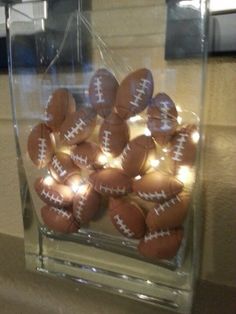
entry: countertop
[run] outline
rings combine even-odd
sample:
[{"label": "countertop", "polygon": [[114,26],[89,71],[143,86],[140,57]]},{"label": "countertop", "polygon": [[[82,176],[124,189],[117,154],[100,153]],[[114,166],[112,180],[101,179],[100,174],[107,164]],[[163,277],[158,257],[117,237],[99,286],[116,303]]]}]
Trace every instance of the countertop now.
[{"label": "countertop", "polygon": [[[78,285],[72,282],[27,271],[24,264],[24,244],[23,239],[11,236],[0,234],[0,248],[1,252],[0,259],[0,296],[1,314],[26,314],[30,313],[43,314],[73,314],[77,313],[82,314],[145,314],[171,314],[171,312],[119,296],[106,293],[89,287]],[[213,284],[206,281],[201,280],[198,284],[193,312],[195,314],[236,314],[236,289],[220,285]]]}]

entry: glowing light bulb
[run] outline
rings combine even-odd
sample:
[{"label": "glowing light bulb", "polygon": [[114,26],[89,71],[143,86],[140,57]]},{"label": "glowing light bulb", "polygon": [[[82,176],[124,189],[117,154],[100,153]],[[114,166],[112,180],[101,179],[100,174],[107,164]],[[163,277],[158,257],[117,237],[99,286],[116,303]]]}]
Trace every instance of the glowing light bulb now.
[{"label": "glowing light bulb", "polygon": [[191,136],[194,143],[198,143],[200,136],[200,135],[198,131],[194,131],[196,132],[193,132]]},{"label": "glowing light bulb", "polygon": [[169,151],[168,148],[163,148],[162,151],[166,153]]},{"label": "glowing light bulb", "polygon": [[178,116],[177,118],[177,122],[180,124],[181,124],[183,120],[182,117]]},{"label": "glowing light bulb", "polygon": [[149,136],[151,135],[151,133],[149,129],[147,128],[145,128],[144,133],[144,135]]},{"label": "glowing light bulb", "polygon": [[71,153],[71,148],[66,146],[62,146],[64,147],[61,147],[59,151],[68,155],[72,154]]},{"label": "glowing light bulb", "polygon": [[182,112],[182,108],[178,105],[177,104],[176,108],[178,112]]},{"label": "glowing light bulb", "polygon": [[102,165],[104,165],[108,163],[108,156],[104,155],[105,154],[100,154],[97,159],[98,163]]},{"label": "glowing light bulb", "polygon": [[137,176],[133,179],[137,180],[141,179],[141,176],[139,175]]},{"label": "glowing light bulb", "polygon": [[134,122],[135,122],[139,121],[143,119],[141,116],[137,115],[132,117],[128,120],[133,123]]},{"label": "glowing light bulb", "polygon": [[193,182],[193,178],[194,178],[193,172],[192,172],[190,167],[188,166],[181,166],[178,171],[177,176],[176,176],[178,180],[182,182],[184,184],[189,184]]},{"label": "glowing light bulb", "polygon": [[160,164],[160,160],[156,159],[151,159],[150,162],[151,167],[156,168],[158,168]]},{"label": "glowing light bulb", "polygon": [[82,195],[86,193],[89,185],[84,183],[82,184],[78,184],[76,187],[76,192],[77,194],[81,194]]},{"label": "glowing light bulb", "polygon": [[122,162],[121,158],[113,158],[109,163],[110,166],[112,167],[121,168],[121,164]]},{"label": "glowing light bulb", "polygon": [[52,185],[54,181],[52,177],[52,176],[49,175],[45,177],[43,181],[44,184],[48,186],[51,186]]}]

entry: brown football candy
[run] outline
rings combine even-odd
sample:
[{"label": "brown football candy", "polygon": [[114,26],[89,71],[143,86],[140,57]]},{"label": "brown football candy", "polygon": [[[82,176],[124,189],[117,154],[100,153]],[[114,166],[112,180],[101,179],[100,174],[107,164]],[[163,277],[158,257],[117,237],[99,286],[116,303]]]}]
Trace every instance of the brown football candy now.
[{"label": "brown football candy", "polygon": [[34,186],[37,193],[40,199],[48,205],[60,208],[71,206],[74,195],[72,191],[68,186],[61,184],[57,183],[51,176],[49,176],[44,178],[42,177],[36,179]]},{"label": "brown football candy", "polygon": [[83,224],[87,224],[91,220],[92,220],[99,210],[100,209],[101,199],[101,195],[94,190],[90,184],[86,184],[83,186],[81,186],[76,195],[73,201],[73,212],[74,216],[79,223]]},{"label": "brown football candy", "polygon": [[153,92],[153,77],[151,71],[147,69],[143,68],[131,73],[122,81],[118,89],[117,94],[115,108],[117,112],[122,119],[127,119],[130,117],[140,113],[145,109],[151,100]]},{"label": "brown football candy", "polygon": [[117,90],[119,85],[116,79],[112,73],[107,70],[103,68],[98,70],[97,70],[93,76],[92,77],[89,86],[89,95],[90,101],[92,105],[95,109],[97,111],[98,115],[104,118],[108,117],[111,113],[115,103]]},{"label": "brown football candy", "polygon": [[154,137],[158,144],[163,145],[167,144],[171,138],[176,129],[178,125],[177,119],[178,115],[175,105],[173,101],[167,94],[163,93],[158,93],[154,98],[151,104],[148,108],[147,113],[148,119],[147,126],[150,131],[152,136]]},{"label": "brown football candy", "polygon": [[170,155],[174,165],[174,169],[176,170],[179,166],[191,166],[194,164],[196,156],[197,144],[199,135],[197,131],[197,127],[194,125],[187,125],[176,132],[171,141],[171,148]]},{"label": "brown football candy", "polygon": [[102,152],[97,144],[96,144],[92,142],[86,141],[74,146],[71,150],[71,158],[76,166],[77,166],[84,169],[93,169],[99,167],[99,157],[102,153]]},{"label": "brown football candy", "polygon": [[68,114],[75,112],[76,108],[76,104],[74,98],[70,92],[66,89],[61,88],[56,90],[55,90],[48,100],[45,111],[47,124],[54,132],[58,132],[60,129],[61,125],[65,119]]},{"label": "brown football candy", "polygon": [[60,138],[63,143],[69,145],[78,144],[86,140],[92,133],[95,127],[96,123],[96,115],[95,111],[89,108],[81,108],[80,110],[67,116],[67,117],[61,126],[60,131]]},{"label": "brown football candy", "polygon": [[162,203],[159,203],[154,205],[148,212],[146,219],[146,223],[150,231],[153,232],[157,230],[171,228],[171,229],[180,226],[184,221],[187,215],[189,203],[189,195],[185,193],[181,193]]},{"label": "brown football candy", "polygon": [[46,166],[50,161],[53,155],[53,146],[52,144],[50,135],[52,131],[49,127],[48,127],[43,123],[39,123],[32,129],[29,135],[28,140],[27,147],[29,156],[32,161],[38,168],[42,168]]},{"label": "brown football candy", "polygon": [[138,175],[143,175],[150,167],[150,158],[155,155],[155,144],[152,138],[152,137],[144,135],[140,135],[130,141],[126,146],[121,156],[122,163],[122,167],[124,171],[128,176],[133,177],[137,176]]},{"label": "brown football candy", "polygon": [[172,259],[177,253],[182,241],[183,235],[183,231],[180,227],[179,229],[175,229],[171,230],[169,229],[161,230],[153,232],[148,232],[140,242],[138,246],[138,250],[140,254],[146,257],[154,260],[161,259]]},{"label": "brown football candy", "polygon": [[124,148],[129,140],[129,128],[126,122],[127,121],[122,120],[116,113],[112,113],[109,117],[105,119],[101,126],[99,133],[99,140],[100,146],[104,153],[107,153],[115,157],[121,154]]},{"label": "brown football candy", "polygon": [[64,153],[58,152],[53,157],[51,162],[49,166],[50,174],[51,172],[52,177],[60,183],[64,183],[70,176],[74,176],[75,174],[79,174],[80,170],[73,162],[71,159],[70,155]]},{"label": "brown football candy", "polygon": [[183,184],[174,177],[169,175],[167,175],[157,171],[144,175],[141,179],[133,181],[133,191],[142,199],[147,201],[156,202],[162,202],[171,198],[175,195],[181,192],[183,188]]},{"label": "brown football candy", "polygon": [[74,233],[78,231],[79,227],[80,227],[78,223],[75,219],[72,213],[66,210],[66,209],[45,205],[45,206],[41,208],[41,216],[44,223],[48,228],[56,232],[65,233]]},{"label": "brown football candy", "polygon": [[136,203],[123,200],[124,199],[111,199],[109,205],[109,214],[112,222],[115,227],[120,233],[126,237],[130,238],[134,238],[138,239],[143,237],[145,233],[146,229],[145,220],[145,216],[142,210]]},{"label": "brown football candy", "polygon": [[125,195],[130,192],[131,192],[132,187],[131,186],[131,179],[127,176],[125,174],[122,170],[114,168],[108,168],[100,170],[99,170],[95,172],[90,175],[89,180],[96,191],[101,194],[107,196],[115,197],[119,197]]}]

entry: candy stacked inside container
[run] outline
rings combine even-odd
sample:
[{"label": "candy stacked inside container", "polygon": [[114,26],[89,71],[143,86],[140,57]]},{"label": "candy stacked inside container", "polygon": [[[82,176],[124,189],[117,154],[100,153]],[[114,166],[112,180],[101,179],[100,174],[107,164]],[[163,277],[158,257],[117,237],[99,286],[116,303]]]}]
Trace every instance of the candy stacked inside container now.
[{"label": "candy stacked inside container", "polygon": [[35,166],[46,169],[47,176],[36,178],[34,187],[38,196],[45,204],[41,209],[41,216],[45,225],[52,231],[64,233],[77,232],[80,227],[89,228],[90,221],[99,216],[99,212],[106,207],[106,213],[110,218],[109,223],[124,237],[137,240],[137,248],[140,254],[151,259],[172,259],[176,254],[183,238],[183,225],[188,213],[192,183],[194,179],[194,164],[198,137],[197,126],[193,124],[180,124],[176,107],[174,102],[165,92],[153,95],[154,85],[152,73],[147,69],[139,69],[125,77],[119,84],[113,74],[106,69],[98,69],[91,78],[89,86],[89,103],[85,105],[77,104],[69,90],[58,88],[49,98],[45,111],[45,119],[33,128],[28,139],[28,153]]}]

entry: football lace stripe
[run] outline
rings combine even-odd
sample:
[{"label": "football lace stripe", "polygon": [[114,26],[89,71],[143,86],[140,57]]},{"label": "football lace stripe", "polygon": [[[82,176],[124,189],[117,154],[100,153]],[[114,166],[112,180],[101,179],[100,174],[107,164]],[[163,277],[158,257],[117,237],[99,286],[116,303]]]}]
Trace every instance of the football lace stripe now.
[{"label": "football lace stripe", "polygon": [[122,232],[128,237],[130,237],[134,236],[134,232],[131,231],[121,218],[117,213],[114,217],[115,220],[117,225]]},{"label": "football lace stripe", "polygon": [[59,175],[61,177],[65,176],[67,173],[67,172],[63,167],[59,160],[58,160],[56,156],[54,156],[52,161],[52,165],[54,169]]},{"label": "football lace stripe", "polygon": [[146,89],[149,89],[149,85],[151,84],[151,81],[147,79],[143,78],[141,78],[137,88],[136,87],[136,92],[133,96],[134,98],[135,99],[129,102],[132,106],[139,107],[140,103],[141,100],[142,102],[142,98],[146,93]]},{"label": "football lace stripe", "polygon": [[99,103],[103,103],[105,102],[103,93],[102,88],[102,77],[100,76],[98,77],[96,77],[93,84],[94,84],[94,88],[96,93],[95,92],[95,97],[97,97],[97,101],[95,102]]},{"label": "football lace stripe", "polygon": [[69,128],[65,134],[64,135],[64,136],[68,141],[72,139],[77,135],[80,134],[78,133],[84,130],[84,128],[88,125],[80,118],[75,124],[73,127]]},{"label": "football lace stripe", "polygon": [[160,205],[156,208],[154,208],[154,210],[157,216],[159,216],[161,212],[165,212],[166,210],[167,209],[176,204],[180,202],[182,200],[177,196],[173,198],[168,201],[167,201],[162,204],[158,204]]},{"label": "football lace stripe", "polygon": [[189,134],[185,133],[180,133],[178,138],[177,139],[178,144],[174,145],[175,149],[173,152],[174,156],[173,155],[172,160],[177,161],[182,161],[183,152],[182,152],[185,147],[184,144],[185,143],[187,142],[187,138],[189,137]]},{"label": "football lace stripe", "polygon": [[38,161],[40,162],[44,161],[46,157],[47,147],[46,139],[44,138],[38,138]]},{"label": "football lace stripe", "polygon": [[170,232],[168,228],[167,230],[163,230],[157,231],[153,233],[151,233],[151,232],[147,234],[144,238],[144,242],[146,242],[150,241],[154,239],[157,239],[161,237],[170,236]]},{"label": "football lace stripe", "polygon": [[152,193],[151,192],[147,193],[148,192],[143,192],[139,191],[137,192],[140,197],[147,200],[155,200],[166,199],[167,197],[167,196],[164,190],[159,191],[161,192],[156,191]]}]

